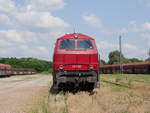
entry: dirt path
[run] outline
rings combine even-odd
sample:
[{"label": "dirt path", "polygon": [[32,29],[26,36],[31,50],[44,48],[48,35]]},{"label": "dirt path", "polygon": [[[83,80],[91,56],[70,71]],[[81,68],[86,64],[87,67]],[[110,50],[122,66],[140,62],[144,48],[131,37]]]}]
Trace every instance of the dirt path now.
[{"label": "dirt path", "polygon": [[24,113],[26,110],[26,108],[30,107],[32,104],[33,97],[34,99],[39,92],[40,94],[41,89],[48,86],[48,82],[52,81],[50,76],[32,75],[30,76],[15,76],[8,78],[0,78],[0,113]]}]

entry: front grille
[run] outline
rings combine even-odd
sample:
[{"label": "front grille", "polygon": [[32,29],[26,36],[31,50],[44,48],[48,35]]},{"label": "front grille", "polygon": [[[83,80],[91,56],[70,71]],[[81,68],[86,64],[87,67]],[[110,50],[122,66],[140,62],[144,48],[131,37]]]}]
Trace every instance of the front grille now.
[{"label": "front grille", "polygon": [[58,75],[61,76],[74,77],[81,77],[94,76],[96,75],[96,72],[94,71],[64,71],[62,72],[58,72]]}]

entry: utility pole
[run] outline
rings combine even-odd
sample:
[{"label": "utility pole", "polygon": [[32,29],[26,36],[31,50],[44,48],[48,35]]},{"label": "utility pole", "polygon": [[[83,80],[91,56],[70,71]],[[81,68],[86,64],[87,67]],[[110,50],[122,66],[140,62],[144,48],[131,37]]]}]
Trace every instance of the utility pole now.
[{"label": "utility pole", "polygon": [[122,38],[120,34],[119,39],[119,43],[120,55],[120,60],[119,58],[120,62],[120,74],[124,73],[123,72],[122,61]]},{"label": "utility pole", "polygon": [[150,48],[148,52],[149,60],[150,58]]},{"label": "utility pole", "polygon": [[74,29],[74,33],[76,33],[76,30],[74,26],[73,31]]}]

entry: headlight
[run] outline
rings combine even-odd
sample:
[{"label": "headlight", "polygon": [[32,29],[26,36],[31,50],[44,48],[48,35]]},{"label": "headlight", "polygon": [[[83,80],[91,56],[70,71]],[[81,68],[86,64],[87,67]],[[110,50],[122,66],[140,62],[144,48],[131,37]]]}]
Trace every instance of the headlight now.
[{"label": "headlight", "polygon": [[65,68],[63,67],[65,66],[61,65],[60,64],[59,69],[63,70]]},{"label": "headlight", "polygon": [[93,65],[89,65],[89,69],[94,69],[94,66]]}]

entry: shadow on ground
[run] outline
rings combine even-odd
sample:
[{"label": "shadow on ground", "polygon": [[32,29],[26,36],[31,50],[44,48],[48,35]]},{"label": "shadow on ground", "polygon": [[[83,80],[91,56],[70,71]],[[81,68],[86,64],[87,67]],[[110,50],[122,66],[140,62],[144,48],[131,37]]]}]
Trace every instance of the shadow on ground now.
[{"label": "shadow on ground", "polygon": [[79,92],[84,92],[82,91],[87,92],[90,94],[88,95],[92,95],[96,93],[92,90],[94,89],[90,90],[92,89],[81,89],[77,88],[73,89],[59,89],[55,88],[52,84],[52,86],[49,91],[49,94],[56,95],[62,93],[64,94],[69,93],[75,94]]}]

